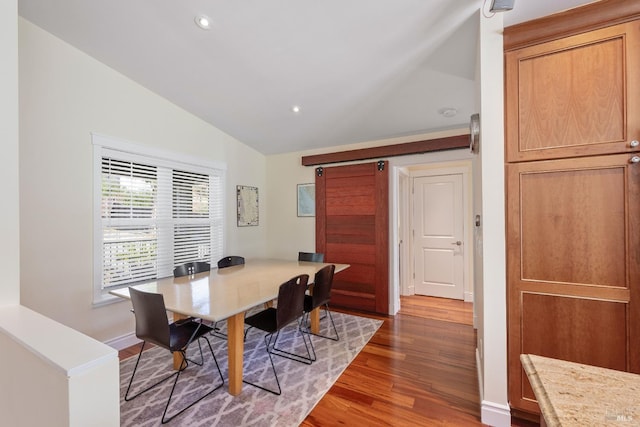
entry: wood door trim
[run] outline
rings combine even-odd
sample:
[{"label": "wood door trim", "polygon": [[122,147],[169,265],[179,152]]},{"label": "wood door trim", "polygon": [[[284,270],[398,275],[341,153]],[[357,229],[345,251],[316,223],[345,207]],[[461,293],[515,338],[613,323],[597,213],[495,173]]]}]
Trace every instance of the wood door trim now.
[{"label": "wood door trim", "polygon": [[323,219],[326,218],[326,180],[320,168],[316,169],[315,188],[315,203],[316,213],[315,230],[316,252],[324,253],[327,244],[326,235],[326,221]]},{"label": "wood door trim", "polygon": [[624,0],[603,0],[544,17],[504,28],[503,39],[504,50],[508,51],[581,33],[600,28],[631,21],[640,18],[640,2]]},{"label": "wood door trim", "polygon": [[380,164],[378,164],[378,170],[375,175],[376,203],[376,220],[375,228],[376,236],[375,240],[378,247],[376,251],[376,281],[375,286],[376,300],[376,312],[381,313],[389,313],[389,258],[388,254],[389,242],[389,184],[388,161],[384,161],[382,172],[380,169]]},{"label": "wood door trim", "polygon": [[430,152],[456,149],[469,148],[469,134],[460,135],[398,144],[337,152],[316,155],[302,156],[302,166],[311,166],[351,161],[366,160],[398,156],[407,155],[420,154]]}]

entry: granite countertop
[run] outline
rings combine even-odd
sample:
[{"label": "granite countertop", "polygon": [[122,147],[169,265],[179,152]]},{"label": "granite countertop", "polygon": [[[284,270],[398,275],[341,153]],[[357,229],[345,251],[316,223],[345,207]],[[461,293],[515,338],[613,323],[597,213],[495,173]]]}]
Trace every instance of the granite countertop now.
[{"label": "granite countertop", "polygon": [[640,426],[640,375],[576,363],[534,355],[522,354],[520,358],[536,397],[547,426],[615,426],[619,427]]}]

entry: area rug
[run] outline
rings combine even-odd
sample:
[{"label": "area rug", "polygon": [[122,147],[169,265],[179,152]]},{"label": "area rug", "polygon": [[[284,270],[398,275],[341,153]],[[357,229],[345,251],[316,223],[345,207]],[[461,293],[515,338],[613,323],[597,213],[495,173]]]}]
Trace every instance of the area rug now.
[{"label": "area rug", "polygon": [[[213,336],[209,337],[225,381],[225,385],[171,421],[168,426],[298,426],[371,338],[381,325],[383,321],[339,313],[332,313],[340,338],[339,342],[312,336],[317,358],[310,366],[277,356],[273,357],[283,394],[277,396],[244,383],[242,393],[235,397],[228,394],[228,381],[226,341]],[[174,380],[170,380],[129,402],[124,402],[124,396],[137,356],[121,361],[120,369],[121,426],[160,426],[160,420]],[[204,394],[214,381],[219,381],[219,376],[206,343],[202,346],[206,361],[203,367],[192,364],[181,374],[168,413],[172,413]],[[248,380],[274,389],[276,384],[264,346],[264,332],[253,329],[247,335],[244,356],[244,377]],[[144,352],[131,393],[141,390],[153,380],[172,371],[172,358],[168,351],[156,347]],[[304,352],[303,340],[295,326],[290,326],[282,330],[278,345],[298,353]],[[321,321],[321,334],[333,333],[327,318]],[[198,345],[194,343],[190,348],[189,357],[196,360],[200,358]]]}]

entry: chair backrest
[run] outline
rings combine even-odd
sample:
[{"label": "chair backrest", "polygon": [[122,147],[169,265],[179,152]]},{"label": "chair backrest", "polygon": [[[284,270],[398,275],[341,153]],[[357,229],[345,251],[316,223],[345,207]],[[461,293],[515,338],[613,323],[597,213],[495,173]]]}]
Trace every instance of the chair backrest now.
[{"label": "chair backrest", "polygon": [[299,252],[298,257],[298,261],[304,261],[317,262],[321,263],[324,262],[324,254],[322,253]]},{"label": "chair backrest", "polygon": [[283,327],[296,320],[303,314],[304,306],[304,298],[309,277],[308,275],[304,274],[292,278],[279,287],[277,310],[277,331]]},{"label": "chair backrest", "polygon": [[313,287],[312,300],[312,304],[313,308],[326,304],[330,301],[332,284],[335,271],[335,265],[332,264],[324,267],[315,274]]},{"label": "chair backrest", "polygon": [[189,262],[182,265],[175,267],[174,272],[174,277],[180,277],[188,275],[195,274],[206,271],[210,271],[210,264],[206,262]]},{"label": "chair backrest", "polygon": [[227,256],[219,260],[217,264],[218,268],[224,268],[237,265],[244,265],[245,261],[244,257],[238,256]]},{"label": "chair backrest", "polygon": [[130,287],[129,289],[135,317],[136,327],[136,337],[142,340],[153,343],[167,349],[170,349],[170,330],[163,296],[159,294],[140,291]]}]

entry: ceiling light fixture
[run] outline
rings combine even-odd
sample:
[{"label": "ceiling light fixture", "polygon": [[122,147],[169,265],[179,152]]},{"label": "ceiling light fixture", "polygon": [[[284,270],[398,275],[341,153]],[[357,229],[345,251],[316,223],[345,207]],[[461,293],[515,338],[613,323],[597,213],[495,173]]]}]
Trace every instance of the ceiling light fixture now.
[{"label": "ceiling light fixture", "polygon": [[438,111],[439,114],[447,118],[450,118],[456,116],[458,112],[457,109],[449,107],[444,107],[446,108],[440,108]]},{"label": "ceiling light fixture", "polygon": [[291,111],[296,114],[300,113],[301,109],[300,106],[296,105],[294,105],[291,107]]},{"label": "ceiling light fixture", "polygon": [[194,20],[196,24],[199,27],[204,30],[206,30],[210,29],[211,24],[211,20],[205,15],[197,15]]}]

